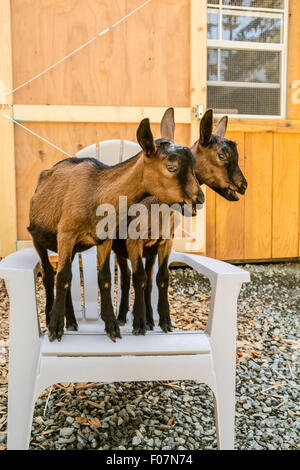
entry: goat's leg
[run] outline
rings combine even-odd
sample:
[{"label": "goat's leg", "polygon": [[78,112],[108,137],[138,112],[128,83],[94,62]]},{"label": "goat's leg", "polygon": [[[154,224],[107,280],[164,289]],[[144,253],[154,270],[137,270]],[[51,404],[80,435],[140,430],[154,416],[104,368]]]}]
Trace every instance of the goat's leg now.
[{"label": "goat's leg", "polygon": [[66,308],[65,312],[66,320],[66,329],[69,331],[77,331],[78,329],[78,324],[75,316],[73,304],[71,294],[71,287],[69,287],[67,291],[66,298]]},{"label": "goat's leg", "polygon": [[105,323],[105,330],[108,337],[114,342],[116,342],[116,338],[121,338],[119,326],[116,318],[114,312],[111,295],[111,280],[110,263],[110,259],[112,244],[112,240],[106,240],[103,244],[97,247],[98,260],[99,266],[99,284],[101,299],[101,317]]},{"label": "goat's leg", "polygon": [[50,321],[48,326],[49,336],[49,340],[52,341],[56,339],[60,341],[63,335],[65,311],[66,307],[66,301],[67,293],[70,288],[72,277],[72,272],[71,268],[72,262],[72,254],[74,243],[72,235],[68,234],[60,234],[58,237],[58,263],[56,279],[56,297],[50,315]]},{"label": "goat's leg", "polygon": [[148,330],[153,330],[154,326],[153,311],[151,303],[151,296],[153,280],[153,270],[156,258],[156,255],[146,258],[145,270],[147,277],[147,281],[145,291],[146,316],[146,325]]},{"label": "goat's leg", "polygon": [[49,259],[47,251],[38,241],[34,239],[33,242],[36,249],[40,257],[42,265],[42,277],[45,290],[46,294],[46,305],[45,309],[46,321],[48,327],[50,320],[50,314],[54,301],[54,278],[55,276],[54,271]]},{"label": "goat's leg", "polygon": [[[71,284],[67,291],[66,298],[65,314],[66,322],[66,329],[69,331],[77,331],[78,329],[78,324],[76,319],[72,300],[71,291]],[[72,259],[72,264],[74,259],[74,254],[73,252]]]},{"label": "goat's leg", "polygon": [[144,294],[146,286],[147,276],[144,268],[142,256],[143,252],[143,240],[134,240],[128,239],[126,244],[127,248],[128,256],[131,262],[132,266],[132,275],[134,290],[133,320],[133,335],[146,335],[146,315],[145,294]]},{"label": "goat's leg", "polygon": [[172,247],[172,241],[166,240],[159,244],[158,251],[158,256],[159,268],[156,279],[158,288],[158,303],[159,325],[161,327],[162,331],[166,333],[172,330],[172,326],[170,317],[170,313],[168,296],[169,276],[168,263],[170,254]]},{"label": "goat's leg", "polygon": [[131,272],[128,266],[127,259],[117,255],[117,261],[120,269],[121,277],[121,298],[118,316],[118,323],[122,326],[126,324],[127,320],[127,314],[129,310],[129,302],[130,284]]}]

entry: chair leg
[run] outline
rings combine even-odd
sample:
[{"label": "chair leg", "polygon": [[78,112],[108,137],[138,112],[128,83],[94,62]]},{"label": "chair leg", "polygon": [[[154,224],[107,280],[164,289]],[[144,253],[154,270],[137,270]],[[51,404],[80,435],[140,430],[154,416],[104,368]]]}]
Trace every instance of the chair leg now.
[{"label": "chair leg", "polygon": [[39,327],[35,291],[35,273],[20,270],[15,273],[14,278],[14,282],[8,281],[10,301],[9,357],[8,392],[8,421],[7,444],[8,449],[13,450],[23,450],[28,448],[34,407],[35,391],[40,353],[40,348]]},{"label": "chair leg", "polygon": [[234,378],[230,377],[225,383],[220,384],[219,390],[222,392],[214,394],[215,415],[218,449],[221,450],[234,450],[235,430],[235,387]]},{"label": "chair leg", "polygon": [[7,446],[8,450],[27,450],[29,446],[33,415],[35,402],[34,398],[35,394],[36,372],[32,369],[34,364],[30,364],[30,370],[20,361],[18,365],[14,363],[13,370],[9,372],[8,407],[8,417],[7,440]]},{"label": "chair leg", "polygon": [[237,326],[236,322],[237,300],[241,285],[240,283],[233,280],[228,276],[223,277],[219,276],[215,285],[212,285],[212,292],[211,313],[206,332],[210,335],[211,339],[213,366],[216,378],[215,399],[217,432],[219,449],[226,450],[232,450],[234,446],[235,394],[236,358],[236,342]]}]

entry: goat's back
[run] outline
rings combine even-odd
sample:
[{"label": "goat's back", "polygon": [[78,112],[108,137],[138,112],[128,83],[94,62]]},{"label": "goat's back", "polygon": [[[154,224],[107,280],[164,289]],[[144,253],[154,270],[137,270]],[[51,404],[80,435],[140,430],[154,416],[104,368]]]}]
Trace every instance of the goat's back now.
[{"label": "goat's back", "polygon": [[67,159],[57,163],[51,169],[43,171],[40,175],[36,190],[31,200],[30,209],[30,225],[41,227],[45,230],[50,232],[56,234],[58,226],[66,216],[70,221],[74,221],[81,217],[85,218],[90,206],[93,205],[93,198],[96,194],[98,180],[97,177],[98,172],[95,173],[95,169],[100,170],[104,170],[107,166],[94,159],[89,158],[85,159]]}]

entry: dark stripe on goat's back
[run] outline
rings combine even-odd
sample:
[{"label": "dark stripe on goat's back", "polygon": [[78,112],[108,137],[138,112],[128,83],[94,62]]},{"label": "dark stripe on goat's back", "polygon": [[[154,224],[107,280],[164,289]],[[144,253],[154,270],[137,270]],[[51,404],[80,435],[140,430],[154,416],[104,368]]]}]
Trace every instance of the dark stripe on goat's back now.
[{"label": "dark stripe on goat's back", "polygon": [[91,163],[95,168],[103,170],[109,168],[109,166],[101,162],[94,158],[90,157],[83,158],[79,158],[75,157],[76,158],[70,158],[62,160],[56,163],[54,166],[55,167],[61,164],[65,163],[69,163],[74,166],[82,163],[87,162]]}]

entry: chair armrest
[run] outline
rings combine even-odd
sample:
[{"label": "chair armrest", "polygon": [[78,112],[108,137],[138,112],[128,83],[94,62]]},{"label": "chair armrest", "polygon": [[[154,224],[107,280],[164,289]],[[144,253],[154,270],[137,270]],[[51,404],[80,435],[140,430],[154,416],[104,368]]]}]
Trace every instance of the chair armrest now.
[{"label": "chair armrest", "polygon": [[250,273],[242,269],[228,263],[213,259],[202,256],[192,254],[176,252],[173,250],[170,257],[170,263],[175,262],[181,262],[186,264],[194,269],[199,273],[209,278],[213,286],[219,277],[225,277],[228,281],[230,277],[231,279],[239,283],[250,282]]},{"label": "chair armrest", "polygon": [[38,314],[36,295],[36,277],[40,264],[39,257],[34,248],[28,248],[14,253],[6,257],[0,263],[0,278],[4,278],[10,301],[9,332],[9,348],[10,346],[9,359],[11,364],[16,364],[20,362],[20,354],[23,360],[34,351],[38,354],[40,347],[40,328]]},{"label": "chair armrest", "polygon": [[16,252],[8,256],[1,261],[0,262],[0,278],[7,280],[13,280],[16,276],[23,275],[27,272],[37,273],[40,265],[40,259],[37,253],[34,248],[28,248]]},{"label": "chair armrest", "polygon": [[215,351],[221,348],[219,352],[222,357],[222,347],[232,352],[232,357],[235,356],[236,326],[237,312],[237,301],[241,286],[245,282],[250,282],[250,273],[242,269],[227,263],[197,255],[181,253],[173,251],[170,257],[170,262],[177,261],[182,262],[193,268],[198,272],[208,277],[211,283],[212,291],[212,296],[206,331],[210,338]]}]

